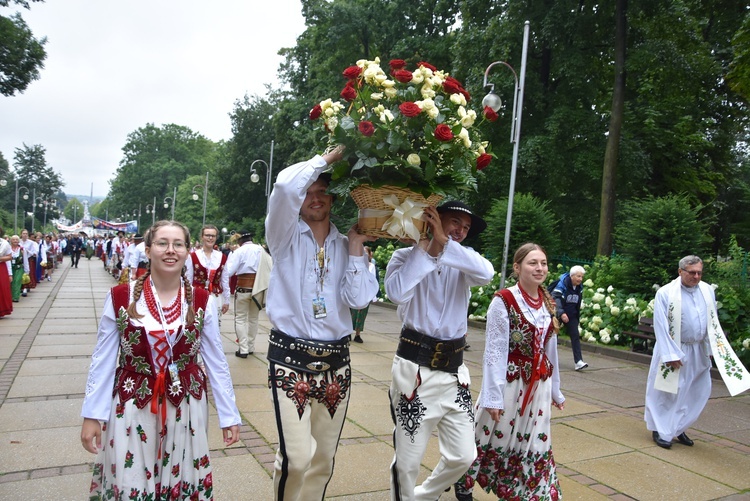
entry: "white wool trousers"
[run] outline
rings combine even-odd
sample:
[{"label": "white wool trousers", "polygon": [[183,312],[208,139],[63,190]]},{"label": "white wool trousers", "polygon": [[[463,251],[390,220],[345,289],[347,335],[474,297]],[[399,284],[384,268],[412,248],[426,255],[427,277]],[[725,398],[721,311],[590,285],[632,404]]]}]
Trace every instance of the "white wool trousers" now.
[{"label": "white wool trousers", "polygon": [[235,321],[235,331],[239,345],[239,353],[244,354],[253,353],[255,350],[255,341],[258,330],[258,319],[260,310],[252,297],[252,292],[244,293],[236,292],[234,301]]}]

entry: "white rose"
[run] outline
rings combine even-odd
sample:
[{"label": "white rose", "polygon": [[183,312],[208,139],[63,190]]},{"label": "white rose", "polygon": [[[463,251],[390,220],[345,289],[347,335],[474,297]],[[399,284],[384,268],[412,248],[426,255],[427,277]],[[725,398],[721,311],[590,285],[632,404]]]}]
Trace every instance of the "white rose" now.
[{"label": "white rose", "polygon": [[431,85],[430,85],[426,83],[421,87],[420,92],[423,98],[434,98],[436,95],[436,93]]},{"label": "white rose", "polygon": [[473,110],[469,110],[464,117],[461,118],[461,124],[465,127],[469,128],[470,127],[475,123],[476,117],[476,112]]},{"label": "white rose", "polygon": [[433,120],[437,118],[439,114],[439,110],[436,106],[426,110],[427,115]]},{"label": "white rose", "polygon": [[372,93],[370,97],[374,100],[381,100],[383,97],[383,93]]},{"label": "white rose", "polygon": [[385,88],[384,93],[387,98],[392,99],[396,97],[397,95],[397,91],[398,90],[393,87],[388,87],[390,88]]},{"label": "white rose", "polygon": [[395,119],[392,113],[389,109],[385,109],[380,115],[379,118],[381,122],[386,123],[391,122]]},{"label": "white rose", "polygon": [[414,72],[410,83],[417,85],[421,84],[424,80],[424,76],[422,74],[418,72]]},{"label": "white rose", "polygon": [[386,88],[390,88],[395,87],[396,82],[395,81],[390,79],[385,79],[381,84],[382,87]]},{"label": "white rose", "polygon": [[462,140],[463,143],[466,148],[470,148],[471,144],[471,140],[470,140],[468,131],[464,128],[462,126],[462,128],[458,135],[458,138]]},{"label": "white rose", "polygon": [[455,93],[450,95],[450,100],[455,104],[461,106],[466,106],[466,100],[464,96],[459,93]]},{"label": "white rose", "polygon": [[419,166],[421,163],[421,159],[418,154],[414,153],[412,153],[408,155],[407,160],[408,163],[413,166]]},{"label": "white rose", "polygon": [[337,117],[333,116],[326,119],[325,122],[329,130],[333,131],[338,125],[338,121]]}]

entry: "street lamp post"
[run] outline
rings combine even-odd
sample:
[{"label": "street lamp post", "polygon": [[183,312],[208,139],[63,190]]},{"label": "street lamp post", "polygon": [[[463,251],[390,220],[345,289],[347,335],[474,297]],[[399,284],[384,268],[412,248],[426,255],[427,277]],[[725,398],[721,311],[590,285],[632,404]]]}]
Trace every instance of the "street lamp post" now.
[{"label": "street lamp post", "polygon": [[259,183],[260,178],[253,166],[257,163],[261,163],[267,167],[267,173],[265,189],[265,195],[267,200],[266,209],[266,215],[268,214],[271,189],[271,182],[273,158],[274,145],[274,141],[271,141],[270,156],[269,163],[267,163],[263,160],[259,159],[252,162],[250,166],[251,175],[250,178],[253,183]]},{"label": "street lamp post", "polygon": [[18,184],[18,179],[16,179],[15,197],[14,218],[14,228],[16,232],[18,232],[17,217],[17,213],[19,198],[19,192],[21,189],[26,190],[22,197],[24,200],[28,200],[29,196],[29,191],[27,187],[23,186],[19,187]]},{"label": "street lamp post", "polygon": [[203,187],[203,215],[202,226],[205,226],[206,212],[207,202],[207,198],[208,180],[209,174],[207,171],[205,183],[203,185],[199,184],[194,186],[192,192],[192,197],[194,201],[197,201],[199,197],[195,190],[199,187]]},{"label": "street lamp post", "polygon": [[[172,211],[172,220],[174,220],[174,198],[168,196],[164,198],[164,208],[167,209],[170,207],[170,203],[171,201]],[[169,200],[170,202],[167,201]]]},{"label": "street lamp post", "polygon": [[525,79],[530,23],[526,21],[524,27],[523,47],[520,74],[520,81],[515,71],[507,62],[497,61],[490,64],[485,71],[483,87],[488,91],[482,102],[483,107],[488,106],[496,112],[501,108],[501,100],[494,92],[494,84],[488,82],[488,75],[491,68],[496,65],[504,65],[512,71],[515,81],[513,112],[510,141],[513,145],[513,151],[510,182],[503,251],[501,266],[501,275],[500,288],[505,287],[506,273],[510,236],[515,185],[519,147]]}]

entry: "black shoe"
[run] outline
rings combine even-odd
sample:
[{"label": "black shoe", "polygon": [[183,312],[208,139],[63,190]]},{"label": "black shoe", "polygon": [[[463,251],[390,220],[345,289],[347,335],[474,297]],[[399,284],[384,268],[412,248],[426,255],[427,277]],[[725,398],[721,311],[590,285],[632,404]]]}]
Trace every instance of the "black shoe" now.
[{"label": "black shoe", "polygon": [[679,442],[687,446],[693,446],[695,441],[691,440],[683,431],[683,433],[679,435],[676,437],[678,441]]},{"label": "black shoe", "polygon": [[656,444],[661,447],[666,449],[670,449],[672,445],[672,443],[668,441],[661,439],[658,432],[653,430],[652,435],[653,439]]},{"label": "black shoe", "polygon": [[363,339],[359,336],[361,335],[356,335],[353,340],[353,342],[359,343],[363,343]]},{"label": "black shoe", "polygon": [[235,356],[241,358],[245,359],[247,358],[249,354],[242,354],[239,350],[235,352]]},{"label": "black shoe", "polygon": [[473,501],[473,497],[471,491],[466,489],[459,483],[454,483],[454,490],[455,496],[458,501]]}]

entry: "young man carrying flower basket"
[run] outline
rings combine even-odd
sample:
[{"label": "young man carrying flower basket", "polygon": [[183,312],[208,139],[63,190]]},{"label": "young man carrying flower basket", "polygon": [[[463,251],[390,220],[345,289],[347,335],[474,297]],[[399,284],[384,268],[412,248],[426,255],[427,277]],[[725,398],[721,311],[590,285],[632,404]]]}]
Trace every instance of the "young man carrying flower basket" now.
[{"label": "young man carrying flower basket", "polygon": [[[466,107],[470,97],[459,81],[426,62],[418,62],[414,71],[408,71],[406,62],[398,59],[390,61],[390,76],[381,67],[378,57],[371,61],[362,59],[342,72],[347,81],[340,95],[347,104],[329,99],[322,101],[311,110],[310,117],[326,135],[328,147],[345,146],[345,158],[333,165],[331,192],[340,195],[351,194],[360,209],[360,230],[372,236],[418,240],[425,235],[425,225],[421,218],[423,207],[436,206],[444,196],[458,198],[460,193],[476,188],[476,172],[488,166],[493,157],[475,125],[478,113]],[[485,113],[485,119],[494,120],[498,115]]]}]

